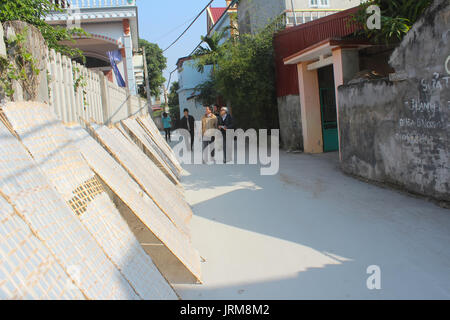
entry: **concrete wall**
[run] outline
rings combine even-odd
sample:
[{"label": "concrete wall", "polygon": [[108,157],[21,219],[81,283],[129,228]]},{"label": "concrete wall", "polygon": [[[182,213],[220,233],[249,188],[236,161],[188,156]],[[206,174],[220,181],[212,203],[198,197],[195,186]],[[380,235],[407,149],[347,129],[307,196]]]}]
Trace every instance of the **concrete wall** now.
[{"label": "concrete wall", "polygon": [[160,116],[156,117],[154,117],[152,118],[155,124],[158,129],[158,130],[163,131],[164,129],[163,130],[162,117]]},{"label": "concrete wall", "polygon": [[[44,40],[38,29],[23,22],[17,21],[11,21],[3,24],[5,36],[11,38],[27,29],[27,37],[25,46],[35,59],[36,67],[40,70],[39,75],[29,76],[29,80],[25,85],[17,81],[13,82],[14,95],[10,98],[6,97],[4,93],[0,92],[0,100],[25,101],[36,101],[48,103],[53,109],[58,118],[65,122],[79,122],[81,117],[86,120],[93,120],[99,123],[115,123],[136,114],[142,115],[147,113],[146,100],[136,96],[130,96],[128,90],[108,81],[101,72],[93,71],[73,61],[68,57],[47,48]],[[75,78],[83,77],[85,85],[75,89]],[[9,60],[13,61],[13,56],[9,56]],[[4,37],[0,37],[1,43]]]},{"label": "concrete wall", "polygon": [[124,30],[122,21],[116,21],[118,22],[98,23],[82,23],[81,26],[87,33],[92,33],[98,35],[102,35],[117,40],[123,40]]},{"label": "concrete wall", "polygon": [[[47,49],[44,39],[37,28],[24,22],[18,21],[8,21],[3,24],[4,35],[7,39],[14,40],[17,35],[21,34],[25,35],[25,40],[24,47],[34,58],[33,66],[39,70],[39,75],[32,71],[30,67],[26,68],[27,72],[27,81],[20,81],[13,80],[12,85],[14,92],[12,99],[14,101],[31,100],[43,102],[49,102],[47,79],[46,69]],[[21,69],[12,58],[8,56],[9,61],[14,64],[16,69]],[[9,99],[0,93],[0,101],[4,99],[8,100]],[[10,48],[12,52],[16,52],[17,48]],[[3,36],[0,41],[3,42]]]},{"label": "concrete wall", "polygon": [[210,79],[210,75],[212,70],[212,66],[205,66],[203,73],[197,71],[197,69],[192,60],[184,61],[182,68],[178,70],[178,79],[180,87],[180,90],[193,89],[200,84]]},{"label": "concrete wall", "polygon": [[6,58],[7,56],[6,50],[6,46],[4,42],[4,32],[2,24],[0,22],[0,58]]},{"label": "concrete wall", "polygon": [[[133,62],[133,52],[138,48],[135,48],[136,44],[134,38],[137,37],[133,34],[129,35],[124,35],[124,30],[123,21],[102,21],[100,20],[94,23],[92,21],[88,22],[85,21],[81,22],[80,27],[89,34],[92,34],[93,38],[97,38],[97,43],[87,42],[82,41],[75,44],[83,51],[86,56],[100,59],[104,61],[109,62],[107,51],[116,50],[120,47],[116,45],[110,39],[122,42],[126,55],[122,61],[117,64],[119,71],[129,87],[132,94],[136,95],[137,89],[135,75],[135,68]],[[55,24],[61,27],[66,27],[66,22],[60,24]],[[109,40],[98,39],[98,36],[109,38]],[[66,44],[70,46],[75,46],[67,40]],[[113,73],[114,82],[118,84],[117,79]],[[134,28],[131,28],[131,32],[133,32]]]},{"label": "concrete wall", "polygon": [[[7,57],[6,46],[4,40],[4,32],[2,24],[0,22],[0,59],[6,59]],[[2,87],[0,87],[0,103],[4,103],[5,101],[6,96],[4,92]]]},{"label": "concrete wall", "polygon": [[291,12],[293,7],[296,11],[300,10],[321,9],[327,10],[338,9],[346,9],[358,6],[361,2],[361,0],[329,0],[328,6],[320,6],[321,1],[319,0],[317,6],[312,5],[310,0],[248,0],[241,0],[239,4],[238,17],[240,31],[243,33],[254,33],[263,28],[272,20],[280,15],[287,10]]},{"label": "concrete wall", "polygon": [[[205,112],[204,108],[199,101],[192,97],[197,94],[195,88],[199,85],[209,80],[212,70],[212,66],[205,66],[203,73],[198,71],[196,66],[194,60],[188,60],[183,63],[182,67],[178,69],[178,80],[180,87],[178,91],[180,110],[180,119],[184,116],[183,111],[185,108],[189,109],[190,114],[197,120],[201,119]],[[230,26],[230,15],[225,15],[215,26],[211,33],[216,32],[220,32]],[[222,44],[231,36],[230,30],[226,30],[224,38],[219,42]]]},{"label": "concrete wall", "polygon": [[225,35],[223,39],[221,39],[220,44],[224,43],[227,39],[231,37],[231,33],[230,29],[225,30],[225,29],[230,27],[231,25],[230,15],[228,14],[226,15],[220,19],[211,31],[211,34],[215,32],[220,32],[224,31],[225,33]]},{"label": "concrete wall", "polygon": [[292,10],[292,2],[295,10],[308,9],[345,9],[357,6],[361,3],[361,0],[328,0],[328,5],[322,5],[321,0],[317,0],[317,5],[313,5],[311,0],[284,0],[286,8],[289,10]]},{"label": "concrete wall", "polygon": [[397,73],[392,78],[395,82],[387,80],[377,80],[339,87],[339,115],[342,168],[345,172],[375,181],[397,185],[409,191],[445,201],[450,201],[450,147],[448,122],[450,114],[450,71],[448,67],[450,47],[450,31],[448,22],[450,14],[449,4],[444,0],[437,0],[423,18],[417,22],[391,56],[390,63]]},{"label": "concrete wall", "polygon": [[180,89],[178,90],[180,109],[180,120],[183,115],[183,111],[185,108],[189,109],[191,115],[198,121],[204,113],[204,109],[199,102],[191,97],[196,94],[194,88],[199,85],[210,79],[210,75],[212,70],[212,66],[206,66],[203,73],[197,71],[197,69],[193,63],[193,61],[187,61],[183,63],[182,68],[178,70],[178,80],[180,85]]},{"label": "concrete wall", "polygon": [[[111,38],[116,40],[120,40],[123,44],[125,43],[123,25],[122,21],[114,21],[116,22],[102,23],[82,23],[81,28],[90,34],[99,35]],[[81,49],[83,50],[85,55],[103,60],[109,63],[109,59],[107,55],[107,51],[116,50],[120,48],[108,42],[98,40],[96,45],[83,46]],[[117,64],[118,69],[124,80],[128,83],[128,79],[127,75],[129,71],[127,68],[125,61],[127,59],[125,58]],[[112,72],[114,84],[118,84],[118,82],[115,74],[116,73]],[[130,45],[130,41],[128,41],[128,45]]]},{"label": "concrete wall", "polygon": [[205,110],[203,106],[197,99],[193,98],[189,99],[196,92],[192,89],[188,89],[184,90],[178,91],[180,104],[180,119],[184,116],[183,111],[186,107],[189,111],[190,115],[192,115],[193,116],[195,120],[201,120],[201,119],[205,112]]},{"label": "concrete wall", "polygon": [[242,0],[239,2],[238,13],[238,17],[239,29],[241,33],[254,33],[268,24],[273,19],[281,14],[286,8],[285,4],[285,0],[273,0],[269,1],[265,0]]},{"label": "concrete wall", "polygon": [[279,97],[278,100],[278,107],[280,128],[281,142],[282,148],[289,151],[303,150],[302,122],[301,118],[301,114],[300,97],[297,95],[289,95],[291,96]]}]

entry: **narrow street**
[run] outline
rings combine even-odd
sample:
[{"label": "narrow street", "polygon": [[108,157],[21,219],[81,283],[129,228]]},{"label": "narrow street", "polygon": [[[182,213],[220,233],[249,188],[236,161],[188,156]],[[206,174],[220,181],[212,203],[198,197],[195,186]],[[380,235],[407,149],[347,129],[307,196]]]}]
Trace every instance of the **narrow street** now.
[{"label": "narrow street", "polygon": [[[450,212],[427,201],[359,181],[345,175],[339,169],[337,152],[318,155],[280,153],[280,173],[275,176],[259,176],[259,166],[239,165],[214,166],[200,165],[183,166],[190,173],[182,179],[186,192],[186,198],[195,213],[191,225],[194,245],[202,255],[203,285],[175,285],[176,289],[183,299],[431,299],[450,299]],[[367,269],[371,264],[381,267],[381,290],[369,290],[366,285]]]},{"label": "narrow street", "polygon": [[[314,313],[344,314],[364,300],[412,300],[413,308],[398,303],[400,313],[418,313],[418,300],[450,300],[450,0],[203,0],[199,1],[75,0],[0,0],[0,301],[57,300],[116,301],[105,310],[117,314],[123,301],[143,301],[143,313],[163,314],[166,319],[290,318],[312,306]],[[382,304],[367,308],[370,313],[384,312]],[[324,303],[333,300],[331,309]]]}]

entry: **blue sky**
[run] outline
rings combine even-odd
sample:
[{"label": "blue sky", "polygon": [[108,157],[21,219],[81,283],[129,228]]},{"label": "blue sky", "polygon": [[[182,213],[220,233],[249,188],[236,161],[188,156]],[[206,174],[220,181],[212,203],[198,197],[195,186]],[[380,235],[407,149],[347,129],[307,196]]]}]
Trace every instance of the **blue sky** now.
[{"label": "blue sky", "polygon": [[[139,15],[139,29],[140,37],[154,43],[157,43],[163,50],[174,41],[204,7],[211,0],[196,0],[192,1],[186,0],[137,0]],[[178,58],[188,55],[197,45],[200,41],[200,36],[206,34],[206,13],[203,14],[188,31],[177,43],[164,53],[167,59],[167,68],[164,72],[165,79],[169,79],[169,73],[176,67],[175,65]],[[226,7],[225,0],[215,0],[212,4],[213,7]],[[177,73],[172,74],[172,79],[177,79]]]}]

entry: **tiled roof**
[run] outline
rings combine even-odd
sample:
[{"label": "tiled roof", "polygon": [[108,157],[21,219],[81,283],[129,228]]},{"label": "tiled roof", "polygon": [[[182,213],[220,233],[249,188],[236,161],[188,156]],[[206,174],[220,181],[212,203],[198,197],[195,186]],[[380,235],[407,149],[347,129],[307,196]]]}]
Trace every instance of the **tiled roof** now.
[{"label": "tiled roof", "polygon": [[208,9],[210,16],[212,19],[212,23],[215,24],[220,18],[225,11],[226,9],[226,7],[220,7],[212,8],[214,7],[209,7]]}]

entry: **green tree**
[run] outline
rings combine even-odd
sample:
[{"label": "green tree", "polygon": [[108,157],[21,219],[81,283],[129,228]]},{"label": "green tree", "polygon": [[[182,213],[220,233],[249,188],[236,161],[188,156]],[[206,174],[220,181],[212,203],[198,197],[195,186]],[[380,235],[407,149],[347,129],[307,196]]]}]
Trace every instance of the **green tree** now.
[{"label": "green tree", "polygon": [[211,80],[200,85],[196,88],[199,93],[200,100],[205,103],[215,102],[217,97],[221,97],[231,105],[236,127],[245,129],[252,128],[279,128],[276,94],[274,54],[273,45],[273,35],[278,29],[279,21],[275,21],[259,33],[254,35],[248,34],[241,35],[237,38],[230,38],[217,48],[213,47],[216,51],[207,56],[208,52],[200,52],[204,55],[198,55],[196,61],[197,65],[215,64],[215,68],[211,75]]},{"label": "green tree", "polygon": [[[146,54],[145,58],[147,63],[148,71],[148,75],[150,86],[151,96],[159,96],[161,91],[162,86],[166,80],[163,76],[163,71],[167,65],[167,60],[163,53],[162,49],[155,43],[151,43],[143,39],[139,39],[139,48],[145,48]],[[139,88],[139,92],[142,96],[146,98],[145,84]]]},{"label": "green tree", "polygon": [[220,93],[217,88],[217,82],[213,78],[202,83],[195,87],[195,91],[197,94],[197,98],[202,104],[203,105],[212,105],[216,103],[221,94]]},{"label": "green tree", "polygon": [[[360,5],[360,9],[356,15],[354,15],[351,21],[359,24],[362,28],[356,32],[357,35],[361,35],[379,43],[393,43],[401,41],[424,11],[427,8],[431,5],[432,0],[370,0]],[[367,21],[371,13],[367,13],[366,10],[370,5],[377,5],[381,11],[381,30],[373,29],[369,29],[367,25]]]},{"label": "green tree", "polygon": [[173,81],[170,87],[170,91],[168,97],[168,104],[170,115],[172,119],[178,119],[179,117],[179,113],[180,109],[178,91],[180,87],[178,81]]},{"label": "green tree", "polygon": [[196,61],[196,65],[199,72],[204,72],[204,67],[207,65],[212,65],[214,70],[219,58],[221,55],[221,50],[224,48],[221,46],[221,42],[224,38],[226,34],[224,30],[223,32],[215,32],[210,36],[201,36],[202,42],[208,46],[201,46],[194,52],[193,56]]},{"label": "green tree", "polygon": [[70,56],[82,56],[82,52],[78,49],[73,49],[66,45],[62,45],[60,41],[69,40],[73,41],[73,35],[80,34],[88,35],[81,28],[73,28],[69,29],[64,27],[54,27],[45,22],[44,17],[53,11],[62,11],[62,9],[49,0],[0,0],[0,22],[18,20],[26,22],[37,27],[40,31],[49,47]]}]

